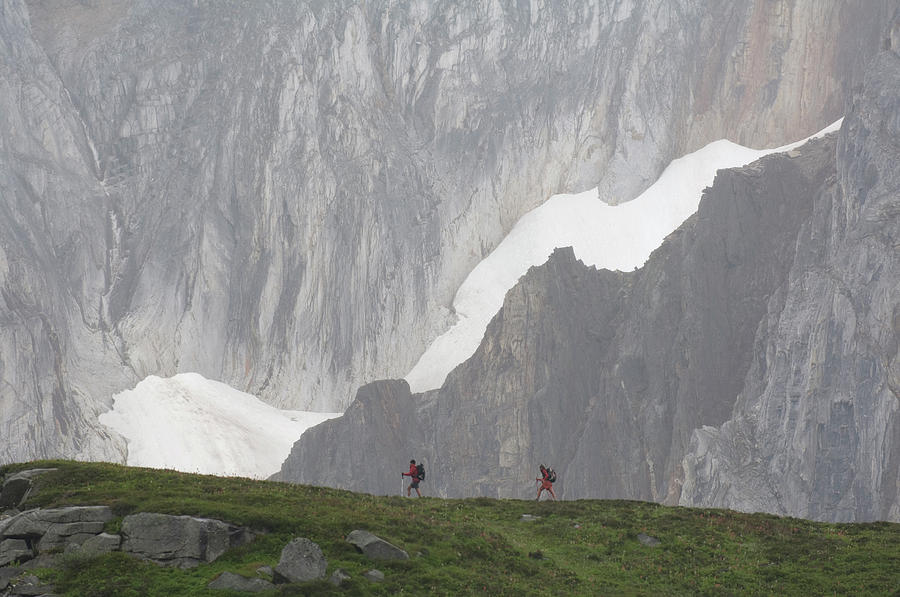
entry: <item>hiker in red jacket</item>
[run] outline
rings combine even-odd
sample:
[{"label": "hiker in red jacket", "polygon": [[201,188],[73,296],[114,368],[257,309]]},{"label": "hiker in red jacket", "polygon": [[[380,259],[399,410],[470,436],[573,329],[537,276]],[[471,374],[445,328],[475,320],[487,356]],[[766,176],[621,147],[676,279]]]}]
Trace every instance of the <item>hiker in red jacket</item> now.
[{"label": "hiker in red jacket", "polygon": [[411,482],[407,489],[407,496],[411,498],[410,493],[411,489],[415,489],[418,497],[422,497],[419,488],[419,483],[418,470],[416,464],[416,462],[413,458],[410,462],[409,472],[405,473],[401,473],[402,476],[411,476]]},{"label": "hiker in red jacket", "polygon": [[550,474],[547,468],[546,468],[541,463],[540,470],[542,477],[535,479],[541,482],[541,484],[537,491],[537,500],[539,502],[542,491],[547,490],[554,501],[557,499],[553,490],[552,483],[550,480]]}]

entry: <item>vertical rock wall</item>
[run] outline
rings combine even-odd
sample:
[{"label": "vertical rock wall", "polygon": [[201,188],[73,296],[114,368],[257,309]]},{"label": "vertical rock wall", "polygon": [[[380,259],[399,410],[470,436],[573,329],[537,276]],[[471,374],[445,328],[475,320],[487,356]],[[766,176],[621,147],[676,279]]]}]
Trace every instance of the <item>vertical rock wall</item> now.
[{"label": "vertical rock wall", "polygon": [[709,503],[746,510],[764,510],[816,519],[839,520],[900,520],[900,305],[900,177],[897,172],[900,153],[900,54],[887,50],[875,60],[844,124],[837,149],[837,177],[821,197],[798,239],[798,252],[787,280],[773,296],[756,334],[753,363],[733,413],[723,426],[696,430],[685,460],[686,482],[681,502],[688,505]]},{"label": "vertical rock wall", "polygon": [[876,51],[889,1],[707,3],[694,0],[607,3],[442,1],[297,3],[284,1],[240,2],[9,0],[0,5],[1,188],[0,253],[0,461],[49,456],[114,457],[120,449],[95,421],[115,393],[147,376],[194,371],[290,408],[342,408],[365,380],[402,375],[453,316],[446,309],[459,282],[525,211],[555,192],[600,185],[604,198],[624,201],[654,179],[667,161],[718,137],[764,146],[804,135],[839,117],[858,63]]}]

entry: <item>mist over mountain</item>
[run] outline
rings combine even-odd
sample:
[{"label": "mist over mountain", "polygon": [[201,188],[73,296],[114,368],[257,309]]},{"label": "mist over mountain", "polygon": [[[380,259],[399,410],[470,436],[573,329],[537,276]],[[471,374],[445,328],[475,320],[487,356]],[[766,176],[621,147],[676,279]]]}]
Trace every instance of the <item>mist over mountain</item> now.
[{"label": "mist over mountain", "polygon": [[[451,300],[462,279],[500,242],[522,215],[554,193],[598,187],[600,198],[612,205],[638,196],[670,161],[721,137],[758,148],[805,137],[847,113],[872,57],[890,47],[894,0],[714,3],[692,0],[587,2],[268,2],[6,0],[0,14],[0,462],[58,456],[123,461],[125,440],[97,420],[112,404],[112,396],[148,377],[195,372],[260,397],[274,407],[342,411],[365,382],[405,375],[432,340],[454,323]],[[688,445],[695,446],[691,487],[725,487],[731,427],[726,425],[744,380],[732,372],[723,401],[702,395],[697,402],[715,404],[711,418],[679,405],[677,432],[652,459],[651,474],[620,486],[634,497],[666,498]],[[847,201],[882,183],[879,197],[895,193],[887,173],[891,153],[869,148],[860,131],[880,131],[876,118],[897,118],[882,105],[855,135],[844,131],[834,170]],[[742,334],[721,358],[745,366],[755,339]],[[756,329],[769,306],[761,294],[739,327]],[[516,430],[505,441],[544,455],[545,451]],[[888,293],[894,262],[887,258],[879,274]],[[524,357],[511,347],[502,365],[513,369]],[[581,412],[575,402],[557,414],[568,417]],[[767,370],[755,370],[760,388],[768,381]],[[738,401],[751,413],[756,394]],[[552,424],[560,431],[575,423],[561,418]],[[715,321],[695,328],[716,335]],[[883,402],[881,414],[897,410]]]}]

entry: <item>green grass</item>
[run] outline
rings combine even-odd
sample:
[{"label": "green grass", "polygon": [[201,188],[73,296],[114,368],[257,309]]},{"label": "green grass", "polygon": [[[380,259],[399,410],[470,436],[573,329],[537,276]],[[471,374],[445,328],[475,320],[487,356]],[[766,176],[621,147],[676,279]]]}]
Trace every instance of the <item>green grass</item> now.
[{"label": "green grass", "polygon": [[[107,464],[47,461],[0,467],[0,476],[31,467],[57,467],[58,471],[41,475],[25,507],[106,504],[119,516],[141,511],[213,517],[266,533],[250,544],[230,551],[216,562],[189,570],[162,568],[118,553],[92,558],[66,556],[60,569],[41,571],[42,577],[54,583],[58,594],[83,596],[224,595],[205,586],[225,569],[252,577],[259,566],[276,566],[282,547],[294,537],[304,536],[319,544],[328,560],[328,574],[340,566],[354,577],[338,589],[324,581],[286,586],[272,594],[462,595],[893,595],[900,586],[900,524],[831,524],[722,510],[669,507],[640,502],[588,500],[565,502],[477,499],[456,500],[379,497],[325,488],[180,473]],[[355,528],[367,529],[410,552],[411,560],[394,563],[370,563],[343,539]],[[385,583],[371,584],[360,575],[374,566],[386,574]],[[637,540],[639,532],[658,538],[662,544],[649,548]],[[528,523],[519,519],[525,513],[541,517]],[[114,532],[122,520],[117,518],[108,527]]]}]

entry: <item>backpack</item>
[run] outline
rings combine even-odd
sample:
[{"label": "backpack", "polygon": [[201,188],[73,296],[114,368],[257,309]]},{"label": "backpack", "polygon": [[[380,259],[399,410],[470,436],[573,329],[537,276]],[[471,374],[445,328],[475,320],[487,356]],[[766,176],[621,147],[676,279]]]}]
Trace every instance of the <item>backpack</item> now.
[{"label": "backpack", "polygon": [[552,483],[556,482],[557,478],[557,476],[555,472],[552,468],[547,468],[547,480],[551,483]]},{"label": "backpack", "polygon": [[420,463],[416,465],[417,475],[417,477],[420,481],[425,479],[425,469],[423,464],[421,463]]}]

